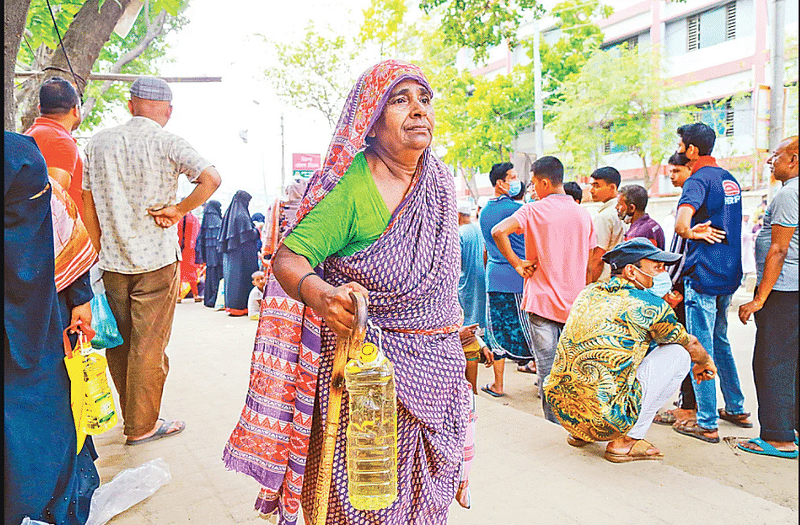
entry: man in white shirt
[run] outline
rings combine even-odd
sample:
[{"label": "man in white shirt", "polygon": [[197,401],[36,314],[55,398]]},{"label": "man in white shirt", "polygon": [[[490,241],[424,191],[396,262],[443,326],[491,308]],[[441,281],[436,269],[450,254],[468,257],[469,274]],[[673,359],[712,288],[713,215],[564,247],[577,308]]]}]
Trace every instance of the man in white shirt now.
[{"label": "man in white shirt", "polygon": [[619,217],[615,207],[619,187],[621,180],[621,175],[616,169],[610,166],[606,166],[597,169],[591,175],[592,181],[590,191],[593,202],[599,202],[603,203],[594,219],[594,226],[597,239],[597,245],[591,253],[587,278],[587,282],[607,282],[610,278],[610,266],[602,261],[602,256],[624,240],[624,235],[626,230],[625,225]]},{"label": "man in white shirt", "polygon": [[[124,341],[122,345],[106,350],[109,370],[119,394],[127,445],[135,445],[180,433],[186,425],[181,421],[166,421],[159,418],[162,393],[169,367],[165,349],[170,337],[179,284],[180,250],[175,225],[184,215],[205,202],[220,185],[220,176],[214,166],[202,157],[183,139],[163,129],[172,114],[172,93],[166,82],[156,78],[139,78],[132,84],[128,106],[133,118],[123,125],[101,131],[90,140],[86,148],[86,171],[83,183],[84,221],[100,258],[99,262],[108,300]],[[196,187],[190,195],[176,204],[178,177],[183,173]]]}]

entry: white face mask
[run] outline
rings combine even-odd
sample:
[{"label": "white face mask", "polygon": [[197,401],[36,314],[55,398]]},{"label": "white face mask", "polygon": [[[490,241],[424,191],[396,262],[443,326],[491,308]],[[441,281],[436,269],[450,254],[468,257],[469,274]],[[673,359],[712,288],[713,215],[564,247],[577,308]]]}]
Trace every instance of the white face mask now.
[{"label": "white face mask", "polygon": [[639,268],[635,267],[639,272],[651,277],[653,283],[651,287],[646,287],[640,282],[637,279],[636,282],[642,286],[644,290],[659,298],[662,298],[669,293],[672,287],[672,282],[668,272],[660,272],[654,276],[645,272]]}]

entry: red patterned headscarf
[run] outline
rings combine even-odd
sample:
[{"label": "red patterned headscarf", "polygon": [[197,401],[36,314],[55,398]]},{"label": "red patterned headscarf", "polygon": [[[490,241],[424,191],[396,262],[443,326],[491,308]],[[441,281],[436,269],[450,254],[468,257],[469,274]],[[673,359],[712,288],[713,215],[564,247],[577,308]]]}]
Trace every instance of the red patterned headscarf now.
[{"label": "red patterned headscarf", "polygon": [[[323,167],[313,175],[309,182],[309,187],[300,205],[295,225],[337,185],[349,168],[356,154],[366,147],[366,136],[382,113],[388,98],[395,86],[404,80],[411,79],[415,80],[425,87],[432,96],[433,91],[421,69],[413,64],[397,60],[386,60],[371,67],[360,76],[347,98],[326,155]],[[286,233],[287,237],[293,227]]]}]

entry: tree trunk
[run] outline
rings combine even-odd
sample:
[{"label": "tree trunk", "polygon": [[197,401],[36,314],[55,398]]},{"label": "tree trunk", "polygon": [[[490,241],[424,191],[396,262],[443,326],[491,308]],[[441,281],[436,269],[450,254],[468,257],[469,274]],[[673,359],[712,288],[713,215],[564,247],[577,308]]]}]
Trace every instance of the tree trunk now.
[{"label": "tree trunk", "polygon": [[641,151],[639,154],[643,166],[644,182],[644,186],[648,193],[652,185],[652,181],[651,180],[648,168],[645,154]]},{"label": "tree trunk", "polygon": [[[86,80],[103,46],[108,40],[117,22],[131,0],[116,0],[103,2],[102,8],[98,8],[98,0],[87,0],[75,16],[67,31],[61,36],[72,67],[78,78],[80,92],[84,91]],[[20,114],[22,129],[28,129],[37,115],[37,105],[38,89],[44,81],[54,76],[60,76],[72,81],[72,76],[63,50],[60,45],[47,63],[42,65],[46,68],[56,68],[47,70],[39,77],[32,77],[23,84],[23,97],[19,99],[20,106],[24,108]]]},{"label": "tree trunk", "polygon": [[[123,55],[112,67],[108,73],[120,73],[123,67],[137,58],[145,51],[153,40],[165,34],[165,24],[167,17],[167,12],[162,10],[153,21],[147,21],[148,27],[146,35],[139,41],[135,47]],[[97,97],[89,97],[85,102],[82,108],[82,112],[84,116],[89,116],[96,102]],[[99,96],[102,97],[111,87],[113,81],[105,81],[101,87]]]},{"label": "tree trunk", "polygon": [[14,73],[16,61],[25,25],[30,0],[4,0],[4,52],[5,56],[4,63],[4,131],[16,131],[16,102],[14,92]]},{"label": "tree trunk", "polygon": [[462,176],[466,183],[468,189],[472,197],[476,203],[478,199],[479,195],[477,184],[475,180],[475,172],[473,168],[466,169],[462,167],[459,162],[458,166],[458,170]]}]

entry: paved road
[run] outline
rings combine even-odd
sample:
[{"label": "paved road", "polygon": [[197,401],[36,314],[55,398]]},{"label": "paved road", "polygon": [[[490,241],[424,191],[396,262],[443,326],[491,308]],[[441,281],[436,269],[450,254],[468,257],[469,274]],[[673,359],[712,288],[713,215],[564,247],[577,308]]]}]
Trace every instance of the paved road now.
[{"label": "paved road", "polygon": [[[567,446],[563,429],[538,417],[541,411],[534,384],[535,376],[517,372],[510,365],[506,371],[507,397],[496,400],[480,392],[477,402],[478,419],[476,457],[471,476],[473,509],[465,510],[453,504],[450,523],[454,525],[486,524],[523,525],[538,523],[594,524],[714,522],[728,524],[794,524],[798,522],[798,461],[759,457],[736,452],[724,443],[713,445],[675,434],[669,427],[654,426],[647,437],[665,453],[666,460],[615,465],[602,459],[602,445],[592,445],[580,450]],[[259,484],[247,476],[227,471],[221,461],[222,449],[239,416],[247,389],[249,364],[256,323],[245,318],[233,318],[188,301],[178,306],[169,351],[171,369],[165,390],[162,415],[186,420],[188,428],[179,436],[136,447],[125,447],[120,426],[96,439],[100,456],[97,464],[104,483],[121,471],[161,456],[169,465],[173,479],[154,495],[110,521],[112,525],[264,523],[252,508]],[[755,412],[756,406],[750,365],[754,327],[741,325],[732,315],[730,332],[749,411]],[[740,429],[721,422],[721,436],[758,436],[758,429]],[[482,369],[478,381],[491,381],[491,370]]]}]

